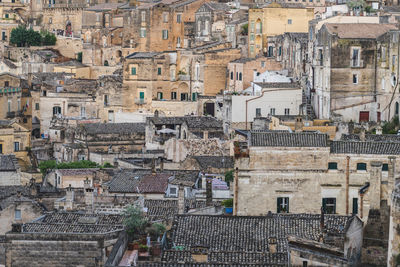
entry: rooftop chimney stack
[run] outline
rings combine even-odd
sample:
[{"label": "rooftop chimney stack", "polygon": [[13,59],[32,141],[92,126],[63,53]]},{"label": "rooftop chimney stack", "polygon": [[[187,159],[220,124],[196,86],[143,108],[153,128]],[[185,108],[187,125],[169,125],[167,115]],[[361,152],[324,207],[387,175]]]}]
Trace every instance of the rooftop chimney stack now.
[{"label": "rooftop chimney stack", "polygon": [[210,178],[211,179],[206,178],[206,206],[212,206],[212,179]]},{"label": "rooftop chimney stack", "polygon": [[178,208],[179,214],[183,214],[185,210],[185,201],[184,188],[183,186],[179,186],[178,195]]},{"label": "rooftop chimney stack", "polygon": [[276,237],[269,237],[268,240],[268,245],[269,251],[272,255],[273,254],[277,253],[277,241]]}]

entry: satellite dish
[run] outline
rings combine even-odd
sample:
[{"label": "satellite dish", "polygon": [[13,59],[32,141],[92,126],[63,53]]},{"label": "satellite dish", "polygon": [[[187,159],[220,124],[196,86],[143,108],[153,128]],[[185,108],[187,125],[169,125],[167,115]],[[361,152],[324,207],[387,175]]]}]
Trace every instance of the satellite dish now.
[{"label": "satellite dish", "polygon": [[391,84],[394,88],[395,87],[397,83],[397,79],[395,75],[393,73],[390,79]]}]

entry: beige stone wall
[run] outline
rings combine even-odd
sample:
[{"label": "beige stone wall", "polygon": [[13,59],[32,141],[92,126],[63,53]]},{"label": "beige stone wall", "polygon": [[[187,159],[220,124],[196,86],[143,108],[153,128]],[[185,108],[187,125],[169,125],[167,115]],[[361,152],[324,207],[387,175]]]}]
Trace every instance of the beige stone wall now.
[{"label": "beige stone wall", "polygon": [[[25,223],[31,221],[36,218],[42,215],[42,210],[38,206],[34,205],[30,202],[22,202],[20,203],[16,203],[8,206],[8,207],[1,211],[0,218],[0,235],[4,235],[6,232],[11,231],[12,223]],[[15,220],[15,209],[21,210],[21,220]]]},{"label": "beige stone wall", "polygon": [[[322,198],[332,197],[336,198],[336,213],[341,214],[346,214],[346,155],[338,154],[330,154],[329,148],[278,148],[250,147],[249,158],[242,158],[237,161],[235,166],[239,168],[238,195],[238,215],[265,215],[268,211],[277,212],[277,197],[289,197],[289,211],[299,213],[319,213],[322,203]],[[349,192],[348,213],[352,213],[352,198],[358,198],[359,215],[363,207],[363,220],[366,218],[374,192],[368,192],[364,197],[363,206],[358,191],[366,182],[370,182],[372,191],[374,182],[377,182],[377,177],[371,179],[371,162],[378,161],[389,163],[388,155],[350,155],[349,167]],[[389,181],[388,172],[382,172],[382,185],[375,190],[382,190],[377,196],[385,197],[386,185]],[[358,171],[356,165],[361,162],[367,163],[367,171]],[[339,170],[328,170],[328,162],[337,162]],[[400,167],[397,160],[396,169]]]},{"label": "beige stone wall", "polygon": [[77,54],[83,50],[82,44],[82,40],[79,38],[80,39],[73,38],[75,39],[69,38],[58,38],[55,47],[54,45],[54,49],[57,49],[63,56],[75,59],[76,57],[77,59]]},{"label": "beige stone wall", "polygon": [[57,30],[66,30],[67,21],[71,22],[72,31],[76,33],[81,32],[82,28],[82,22],[83,8],[45,8],[43,11],[43,24],[46,29],[50,31]]}]

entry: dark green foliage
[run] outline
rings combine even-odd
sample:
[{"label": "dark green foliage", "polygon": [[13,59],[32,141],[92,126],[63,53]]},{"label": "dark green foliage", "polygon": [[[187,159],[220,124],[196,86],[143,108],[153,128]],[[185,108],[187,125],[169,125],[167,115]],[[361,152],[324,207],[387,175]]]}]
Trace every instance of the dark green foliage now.
[{"label": "dark green foliage", "polygon": [[102,167],[105,168],[113,168],[113,165],[111,163],[107,162],[106,161]]},{"label": "dark green foliage", "polygon": [[56,36],[48,31],[44,31],[40,33],[36,31],[35,31],[31,28],[27,29],[25,26],[21,25],[11,31],[10,42],[10,43],[15,45],[19,47],[32,46],[51,45],[55,45],[56,41]]},{"label": "dark green foliage", "polygon": [[244,24],[242,27],[242,30],[241,31],[242,35],[247,35],[248,33],[248,24]]},{"label": "dark green foliage", "polygon": [[44,161],[39,164],[39,169],[44,176],[47,172],[47,170],[56,169],[71,169],[90,168],[96,168],[100,166],[97,163],[86,160],[78,161],[74,162],[62,163],[57,164],[55,160],[47,160],[49,161]]},{"label": "dark green foliage", "polygon": [[234,170],[229,170],[231,171],[227,171],[225,174],[225,182],[232,182],[233,180],[233,176]]},{"label": "dark green foliage", "polygon": [[400,117],[396,116],[389,122],[385,122],[383,126],[382,127],[383,134],[396,134],[398,129],[399,129],[399,118]]},{"label": "dark green foliage", "polygon": [[221,204],[225,207],[229,207],[227,208],[233,207],[233,199],[227,199],[221,202]]},{"label": "dark green foliage", "polygon": [[166,231],[166,227],[163,224],[159,223],[155,223],[151,225],[152,226],[148,228],[147,231],[150,235],[152,239],[158,239],[156,238],[160,236]]},{"label": "dark green foliage", "polygon": [[137,237],[144,232],[144,229],[147,223],[147,219],[144,216],[142,212],[139,208],[132,205],[128,205],[126,209],[125,209],[123,213],[124,219],[124,224],[126,228],[127,233],[135,238],[136,237]]}]

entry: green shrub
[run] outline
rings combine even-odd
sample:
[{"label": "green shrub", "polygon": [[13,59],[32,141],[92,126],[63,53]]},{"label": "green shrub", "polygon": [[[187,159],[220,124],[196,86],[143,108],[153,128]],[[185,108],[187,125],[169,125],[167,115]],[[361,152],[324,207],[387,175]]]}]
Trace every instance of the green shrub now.
[{"label": "green shrub", "polygon": [[229,208],[232,207],[233,207],[233,199],[225,199],[227,200],[223,200],[221,204],[225,207]]}]

